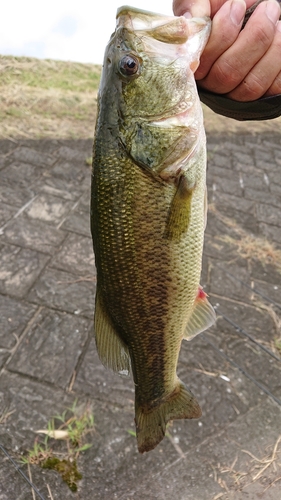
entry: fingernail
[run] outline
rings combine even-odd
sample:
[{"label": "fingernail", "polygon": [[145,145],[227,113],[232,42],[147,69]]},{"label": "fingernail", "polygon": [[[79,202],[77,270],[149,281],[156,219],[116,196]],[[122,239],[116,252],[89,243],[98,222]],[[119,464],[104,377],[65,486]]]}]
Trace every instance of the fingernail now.
[{"label": "fingernail", "polygon": [[279,32],[281,32],[281,21],[278,21],[277,26],[276,27]]},{"label": "fingernail", "polygon": [[184,17],[188,19],[192,18],[192,14],[189,12],[185,12],[183,15]]},{"label": "fingernail", "polygon": [[246,9],[246,5],[244,0],[233,0],[231,4],[230,13],[230,17],[233,23],[234,24],[238,26],[242,21],[244,18]]},{"label": "fingernail", "polygon": [[268,0],[266,5],[266,9],[265,11],[268,18],[271,21],[275,24],[276,24],[280,16],[280,10],[279,3],[275,0]]}]

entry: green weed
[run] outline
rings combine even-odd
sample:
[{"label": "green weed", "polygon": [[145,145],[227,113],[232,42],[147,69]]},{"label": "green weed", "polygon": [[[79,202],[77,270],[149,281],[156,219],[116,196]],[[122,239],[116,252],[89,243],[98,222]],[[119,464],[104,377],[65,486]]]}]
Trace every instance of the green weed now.
[{"label": "green weed", "polygon": [[77,406],[77,400],[75,400],[71,408],[67,408],[61,415],[56,415],[50,419],[47,425],[47,429],[37,431],[38,434],[45,434],[44,439],[36,437],[33,448],[29,450],[26,456],[22,458],[22,462],[26,464],[34,464],[46,468],[56,470],[72,491],[77,491],[77,483],[82,477],[77,468],[77,460],[81,452],[84,452],[91,447],[90,443],[85,442],[85,436],[89,433],[94,431],[94,417],[89,407]]}]

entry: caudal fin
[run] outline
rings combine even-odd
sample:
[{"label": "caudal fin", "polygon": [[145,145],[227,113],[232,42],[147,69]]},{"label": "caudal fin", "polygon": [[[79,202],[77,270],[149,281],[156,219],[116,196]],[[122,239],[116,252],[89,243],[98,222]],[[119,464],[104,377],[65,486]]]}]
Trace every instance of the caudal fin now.
[{"label": "caudal fin", "polygon": [[168,398],[157,406],[148,410],[144,409],[136,404],[136,414],[135,418],[138,449],[140,453],[147,452],[155,448],[164,437],[167,423],[171,420],[178,419],[184,419],[199,418],[202,414],[201,409],[197,400],[184,384],[179,380],[177,387]]}]

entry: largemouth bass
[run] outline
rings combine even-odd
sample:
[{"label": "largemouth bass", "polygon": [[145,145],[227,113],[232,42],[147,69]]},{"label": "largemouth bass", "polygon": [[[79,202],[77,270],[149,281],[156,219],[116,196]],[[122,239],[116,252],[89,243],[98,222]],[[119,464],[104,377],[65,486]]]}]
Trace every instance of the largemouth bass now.
[{"label": "largemouth bass", "polygon": [[215,313],[199,284],[200,278],[204,231],[206,220],[206,142],[201,108],[193,74],[198,65],[200,55],[208,38],[211,24],[208,19],[192,19],[164,16],[122,6],[117,12],[117,25],[106,49],[98,99],[98,113],[94,143],[92,189],[91,224],[97,271],[97,284],[94,325],[97,350],[103,364],[120,373],[132,372],[135,385],[135,419],[138,448],[140,452],[152,450],[163,438],[168,420],[200,417],[201,409],[196,399],[175,373],[182,339],[190,339],[214,323]]}]

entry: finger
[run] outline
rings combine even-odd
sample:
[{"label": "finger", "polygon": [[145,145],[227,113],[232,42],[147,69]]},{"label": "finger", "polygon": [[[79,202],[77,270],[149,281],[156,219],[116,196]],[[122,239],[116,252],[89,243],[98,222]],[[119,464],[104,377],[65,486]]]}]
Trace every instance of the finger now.
[{"label": "finger", "polygon": [[276,31],[273,42],[268,50],[262,58],[253,68],[243,80],[241,84],[227,95],[232,99],[246,102],[258,99],[264,95],[267,91],[267,95],[275,95],[281,92],[281,82],[280,78],[281,66],[281,61],[280,57],[281,51],[281,22],[279,22]]},{"label": "finger", "polygon": [[[230,92],[238,86],[257,63],[264,55],[273,41],[276,29],[276,25],[280,15],[280,8],[278,3],[274,0],[268,0],[260,4],[256,9],[250,18],[245,27],[240,33],[233,45],[221,55],[213,65],[207,76],[198,82],[202,87],[217,93],[225,93]],[[279,55],[278,60],[281,60]]]},{"label": "finger", "polygon": [[239,34],[245,14],[246,8],[245,0],[228,0],[215,15],[213,19],[211,34],[200,60],[200,65],[194,77],[199,80],[205,77],[214,63],[235,41]]},{"label": "finger", "polygon": [[273,82],[273,83],[265,94],[265,96],[272,96],[276,95],[281,94],[281,70]]},{"label": "finger", "polygon": [[[227,0],[211,0],[211,2],[208,0],[173,0],[173,11],[176,16],[181,16],[188,12],[194,17],[210,16],[213,17],[226,1]],[[257,0],[245,0],[247,8],[251,7]]]},{"label": "finger", "polygon": [[210,16],[210,4],[209,0],[173,0],[173,11],[175,15],[179,16],[183,15],[188,12],[194,17],[199,17]]}]

